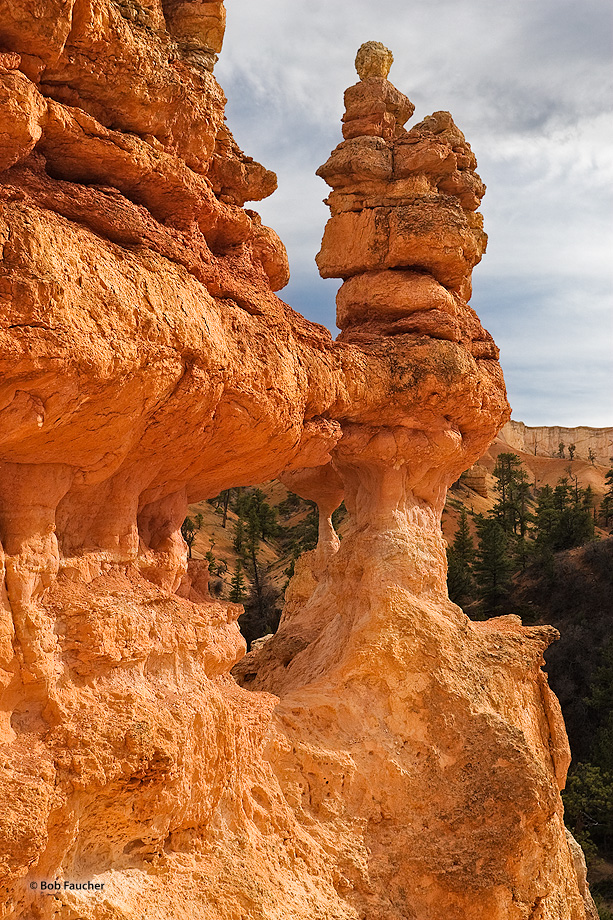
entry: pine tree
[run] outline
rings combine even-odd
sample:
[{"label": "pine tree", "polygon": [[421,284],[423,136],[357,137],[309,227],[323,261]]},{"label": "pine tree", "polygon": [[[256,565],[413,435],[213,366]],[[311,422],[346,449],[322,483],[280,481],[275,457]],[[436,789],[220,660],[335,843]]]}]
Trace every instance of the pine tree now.
[{"label": "pine tree", "polygon": [[249,497],[248,504],[249,512],[254,511],[258,520],[260,536],[265,540],[275,536],[278,532],[277,515],[276,510],[271,507],[265,500],[265,496],[261,489],[254,489]]},{"label": "pine tree", "polygon": [[600,768],[609,772],[613,777],[613,640],[611,640],[604,651],[601,665],[594,671],[589,697],[586,702],[593,714],[596,729],[593,739],[590,761],[597,764]]},{"label": "pine tree", "polygon": [[607,491],[604,496],[600,508],[600,513],[604,521],[605,528],[609,525],[609,521],[613,518],[613,468],[610,468],[605,475],[605,483],[608,487]]},{"label": "pine tree", "polygon": [[231,585],[230,600],[235,603],[240,603],[244,600],[245,594],[245,581],[242,569],[242,565],[240,559],[237,559],[236,566],[231,581]]},{"label": "pine tree", "polygon": [[269,539],[276,536],[278,532],[277,513],[265,500],[265,495],[261,489],[257,488],[249,491],[240,490],[233,507],[239,518],[248,523],[253,514],[257,517],[259,532],[262,539]]},{"label": "pine tree", "polygon": [[215,574],[217,568],[217,564],[213,553],[212,548],[206,552],[205,557],[208,563],[208,569],[211,574]]},{"label": "pine tree", "polygon": [[493,612],[499,607],[508,594],[512,564],[509,554],[509,540],[501,524],[494,518],[487,518],[481,515],[475,517],[479,541],[473,568],[478,591],[483,603],[483,607],[486,612]]},{"label": "pine tree", "polygon": [[223,511],[222,522],[222,527],[225,528],[226,527],[228,511],[231,497],[232,489],[223,490],[221,494]]},{"label": "pine tree", "polygon": [[574,485],[570,484],[567,477],[560,479],[553,490],[548,485],[539,490],[536,512],[534,518],[537,553],[542,557],[585,544],[594,538],[593,503],[593,494],[591,488],[581,490],[573,476]]},{"label": "pine tree", "polygon": [[591,762],[576,764],[569,776],[568,783],[563,795],[565,810],[565,817],[568,825],[583,847],[590,850],[596,855],[594,843],[605,848],[606,855],[610,855],[610,843],[613,838],[613,776]]},{"label": "pine tree", "polygon": [[531,519],[530,508],[530,484],[528,474],[521,466],[521,459],[512,452],[499,454],[494,468],[493,474],[497,480],[496,491],[501,495],[492,512],[507,534],[511,533],[524,537]]},{"label": "pine tree", "polygon": [[520,571],[524,572],[531,559],[532,546],[526,536],[520,535],[515,538],[512,549],[513,559],[513,570]]},{"label": "pine tree", "polygon": [[188,515],[181,526],[181,534],[188,548],[188,558],[192,559],[192,547],[196,537],[196,526],[192,520]]},{"label": "pine tree", "polygon": [[235,525],[235,533],[233,543],[233,549],[238,554],[242,554],[243,550],[244,532],[244,520],[240,513],[239,514],[237,521]]},{"label": "pine tree", "polygon": [[[563,550],[581,546],[594,539],[594,525],[591,504],[593,500],[593,495],[591,491],[580,489],[575,481],[575,488],[569,487],[565,493],[565,503],[560,505],[560,514],[557,543],[554,549]],[[554,490],[554,500],[559,487],[561,495],[564,489],[565,480],[561,480]]]},{"label": "pine tree", "polygon": [[613,849],[613,640],[604,650],[600,666],[593,672],[589,696],[585,701],[591,714],[593,733],[588,761],[575,765],[569,777],[569,781],[564,796],[565,809],[571,826],[585,842],[595,844],[600,848],[602,855],[610,857]]},{"label": "pine tree", "polygon": [[447,549],[448,570],[447,582],[449,597],[455,603],[462,605],[472,598],[474,587],[474,581],[472,573],[472,566],[475,556],[474,544],[470,531],[466,510],[462,509],[458,526],[453,542]]}]

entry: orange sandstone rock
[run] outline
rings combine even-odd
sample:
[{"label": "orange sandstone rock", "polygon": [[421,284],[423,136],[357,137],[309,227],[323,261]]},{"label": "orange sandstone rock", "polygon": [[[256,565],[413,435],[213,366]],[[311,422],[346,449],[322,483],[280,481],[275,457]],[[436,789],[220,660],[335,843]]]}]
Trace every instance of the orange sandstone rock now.
[{"label": "orange sandstone rock", "polygon": [[[476,202],[431,193],[429,199],[377,208],[369,195],[383,194],[389,147],[401,142],[383,136],[383,142],[366,137],[364,166],[356,154],[357,140],[340,146],[319,174],[355,196],[356,207],[335,214],[335,197],[318,260],[321,273],[346,278],[337,298],[341,341],[360,343],[366,352],[388,334],[404,349],[423,347],[420,404],[401,417],[389,405],[376,417],[343,419],[343,437],[331,451],[332,463],[317,476],[293,474],[296,491],[320,502],[322,519],[330,516],[330,495],[340,502],[340,480],[352,526],[336,552],[315,550],[298,563],[278,632],[233,669],[243,686],[278,694],[277,720],[293,746],[279,766],[285,787],[295,790],[295,807],[306,826],[323,823],[344,856],[338,866],[337,889],[355,909],[355,916],[449,918],[592,917],[580,867],[565,836],[559,791],[564,785],[570,754],[559,706],[541,670],[543,651],[557,634],[549,627],[526,628],[513,616],[473,624],[448,600],[440,517],[450,470],[463,441],[462,424],[454,425],[458,405],[442,417],[416,420],[432,392],[426,367],[439,346],[457,343],[480,362],[498,355],[464,298],[470,289],[470,271],[480,255],[477,238],[468,258],[460,243],[482,227],[468,217]],[[401,159],[403,178],[418,170],[431,180],[454,175],[461,154],[463,170],[471,171],[475,164],[450,118],[439,114],[421,124],[418,155]],[[476,178],[444,189],[459,198],[470,186],[478,197],[483,191]]]},{"label": "orange sandstone rock", "polygon": [[42,133],[41,118],[45,110],[44,101],[32,83],[15,67],[2,68],[0,63],[0,148],[1,152],[0,169],[5,170],[32,152]]},{"label": "orange sandstone rock", "polygon": [[[338,302],[343,332],[337,343],[273,295],[289,276],[283,243],[243,204],[273,191],[274,176],[240,152],[223,123],[223,95],[211,71],[223,36],[223,3],[41,0],[35,13],[25,0],[11,0],[0,10],[1,78],[8,116],[0,120],[0,719],[0,886],[3,917],[43,920],[165,918],[329,920],[439,918],[584,920],[585,878],[564,837],[559,789],[569,762],[563,723],[539,666],[552,629],[524,629],[514,617],[473,625],[446,597],[444,547],[439,525],[445,489],[479,457],[509,414],[495,347],[466,302],[471,271],[485,240],[472,206],[480,191],[470,150],[450,119],[438,113],[409,133],[402,126],[413,107],[385,81],[390,56],[376,47],[359,58],[369,90],[351,95],[353,129],[382,124],[381,132],[347,141],[330,167],[344,228],[362,235],[336,246],[338,223],[327,231],[321,262],[348,279]],[[180,530],[188,502],[277,476],[321,504],[321,546],[298,563],[279,633],[248,657],[236,623],[241,606],[207,597],[207,575],[188,561]],[[343,494],[354,522],[340,547],[329,518]],[[400,144],[420,150],[402,159],[401,176],[388,171]],[[60,886],[43,895],[42,881]]]}]

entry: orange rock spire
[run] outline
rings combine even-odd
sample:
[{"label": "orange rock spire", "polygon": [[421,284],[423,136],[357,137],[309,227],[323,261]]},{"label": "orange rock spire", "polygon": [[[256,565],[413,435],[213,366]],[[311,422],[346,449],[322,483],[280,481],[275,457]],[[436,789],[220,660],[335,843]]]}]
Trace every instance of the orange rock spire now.
[{"label": "orange rock spire", "polygon": [[386,80],[392,54],[379,43],[363,44],[355,61],[362,80],[345,92],[344,139],[317,173],[334,189],[327,200],[332,212],[317,260],[322,276],[346,278],[337,296],[337,323],[344,333],[343,340],[355,340],[371,329],[390,334],[409,332],[431,334],[435,328],[452,342],[476,341],[475,350],[483,356],[498,357],[490,336],[478,327],[475,316],[466,305],[471,293],[471,270],[481,259],[487,240],[477,208],[486,189],[475,172],[476,160],[468,144],[448,113],[438,112],[407,131],[403,126],[415,110],[411,102]]}]

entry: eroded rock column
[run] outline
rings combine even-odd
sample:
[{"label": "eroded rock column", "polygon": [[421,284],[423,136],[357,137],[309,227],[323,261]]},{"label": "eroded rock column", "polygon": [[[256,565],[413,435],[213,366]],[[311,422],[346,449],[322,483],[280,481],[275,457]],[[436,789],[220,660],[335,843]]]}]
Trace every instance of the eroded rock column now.
[{"label": "eroded rock column", "polygon": [[[484,190],[471,149],[447,113],[437,113],[407,132],[403,126],[413,107],[386,79],[392,54],[376,43],[366,43],[356,61],[361,82],[347,91],[342,142],[319,172],[333,188],[329,201],[332,212],[317,261],[323,276],[345,278],[337,299],[341,342],[359,345],[367,354],[390,355],[391,385],[375,411],[341,419],[343,435],[307,496],[323,502],[339,479],[351,520],[341,546],[321,563],[317,550],[299,562],[278,633],[234,670],[247,687],[272,691],[281,698],[275,714],[282,739],[273,759],[278,779],[298,817],[331,851],[336,891],[357,917],[432,920],[585,920],[586,904],[565,833],[560,795],[571,758],[559,706],[542,671],[543,652],[557,634],[551,627],[524,627],[516,616],[473,623],[447,597],[445,548],[439,524],[446,493],[458,470],[466,468],[472,440],[495,427],[497,349],[468,304],[471,272],[486,244],[477,207]],[[457,384],[454,361],[462,363],[463,390]],[[393,363],[401,353],[402,373]],[[299,473],[294,488],[302,495]]]}]

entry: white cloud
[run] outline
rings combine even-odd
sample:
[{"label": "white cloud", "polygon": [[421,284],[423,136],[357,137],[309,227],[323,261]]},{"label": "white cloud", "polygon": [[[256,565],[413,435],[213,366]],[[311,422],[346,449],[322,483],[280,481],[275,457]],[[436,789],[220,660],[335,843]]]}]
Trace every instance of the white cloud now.
[{"label": "white cloud", "polygon": [[483,207],[490,244],[483,262],[476,270],[473,303],[500,346],[515,417],[540,424],[565,423],[570,412],[574,423],[613,424],[613,413],[608,394],[613,388],[611,330],[613,274],[611,212],[613,168],[611,43],[613,10],[598,0],[513,0],[501,4],[485,0],[385,0],[374,5],[368,0],[227,0],[228,24],[226,43],[216,73],[228,97],[228,122],[243,149],[279,174],[279,191],[256,206],[265,221],[278,230],[288,249],[293,278],[282,297],[310,318],[334,327],[334,295],[338,283],[321,281],[314,264],[328,212],[321,202],[328,189],[313,173],[340,140],[343,90],[357,79],[353,66],[356,49],[366,39],[382,40],[396,55],[390,79],[416,104],[415,121],[438,109],[449,109],[474,148],[488,190]]}]

